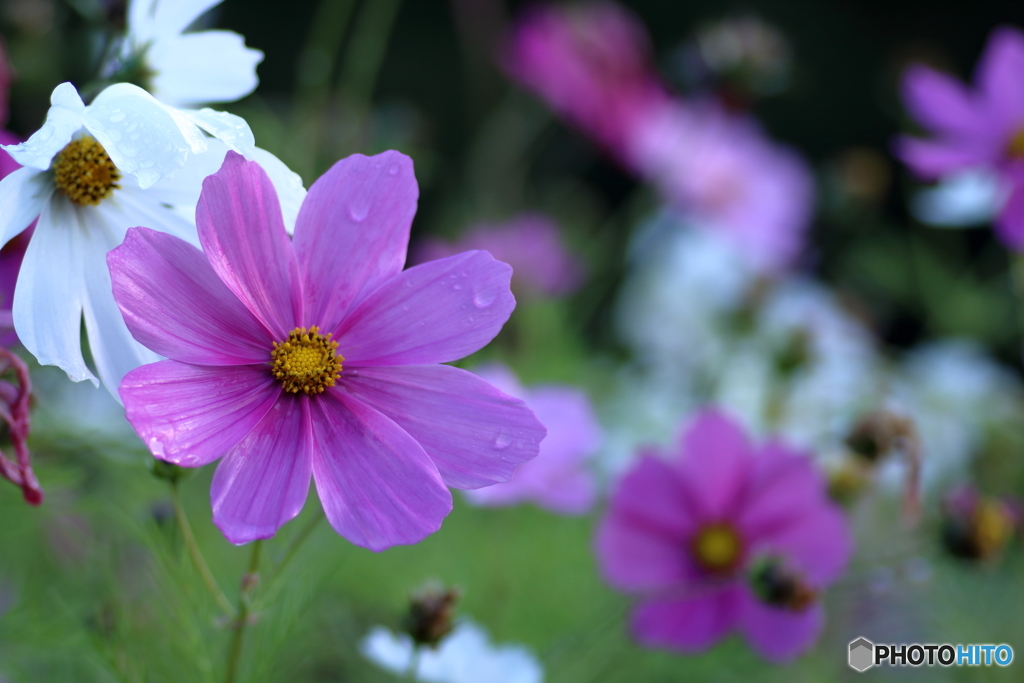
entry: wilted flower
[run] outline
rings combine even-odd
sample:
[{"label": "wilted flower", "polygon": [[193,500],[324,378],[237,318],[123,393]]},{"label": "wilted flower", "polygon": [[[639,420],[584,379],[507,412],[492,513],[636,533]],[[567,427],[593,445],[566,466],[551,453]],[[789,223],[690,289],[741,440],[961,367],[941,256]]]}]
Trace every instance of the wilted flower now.
[{"label": "wilted flower", "polygon": [[739,630],[757,653],[771,661],[790,660],[814,643],[823,623],[823,610],[817,595],[841,574],[852,552],[852,539],[844,516],[828,499],[824,480],[814,469],[811,460],[773,441],[755,450],[737,425],[713,410],[698,414],[669,461],[647,453],[621,481],[597,533],[596,550],[605,577],[615,586],[642,599],[633,616],[633,633],[643,644],[689,652],[703,651],[732,631]]},{"label": "wilted flower", "polygon": [[421,263],[470,250],[486,250],[495,258],[513,266],[513,289],[524,294],[553,297],[569,294],[578,288],[583,278],[583,268],[579,259],[566,249],[561,239],[557,225],[552,219],[542,214],[522,214],[504,223],[492,225],[486,224],[474,226],[454,244],[435,238],[425,240],[413,252],[412,263]]},{"label": "wilted flower", "polygon": [[545,430],[522,401],[506,396],[473,374],[444,364],[480,349],[496,335],[516,305],[509,289],[511,269],[484,252],[469,252],[402,271],[418,191],[410,159],[394,151],[370,158],[356,155],[339,162],[313,185],[298,215],[294,243],[287,238],[275,189],[260,166],[230,152],[220,171],[205,180],[196,215],[202,252],[176,237],[144,228],[129,229],[125,242],[108,256],[115,297],[134,337],[169,360],[141,367],[127,375],[119,388],[129,419],[156,458],[193,468],[223,458],[214,475],[211,493],[214,522],[234,544],[269,537],[302,509],[313,477],[327,517],[337,532],[356,544],[376,550],[419,541],[438,529],[453,505],[448,487],[471,488],[509,480],[517,466],[536,455]]},{"label": "wilted flower", "polygon": [[540,445],[538,456],[518,468],[510,481],[467,491],[465,496],[475,504],[490,506],[508,505],[529,501],[554,512],[565,514],[583,514],[591,508],[596,498],[597,488],[594,472],[588,467],[589,461],[601,444],[602,434],[589,399],[581,389],[560,385],[543,385],[525,389],[508,367],[494,364],[474,369],[476,374],[507,394],[524,400],[547,429],[547,435]]},{"label": "wilted flower", "polygon": [[1019,77],[1024,68],[1024,34],[1014,28],[1003,26],[993,31],[975,72],[975,90],[970,90],[951,76],[922,65],[910,67],[904,77],[902,91],[904,103],[910,112],[934,137],[929,140],[903,136],[897,142],[898,155],[918,174],[925,179],[938,179],[965,171],[985,171],[998,173],[1002,189],[993,196],[1001,205],[995,226],[1000,239],[1013,250],[1024,250],[1024,86]]},{"label": "wilted flower", "polygon": [[256,66],[263,60],[263,52],[245,46],[243,37],[231,31],[219,30],[184,32],[192,23],[223,0],[131,0],[127,16],[128,32],[117,61],[107,67],[115,80],[127,80],[148,89],[159,101],[175,106],[186,107],[207,103],[230,102],[250,94],[257,86]]},{"label": "wilted flower", "polygon": [[[485,630],[471,621],[462,620],[436,650],[422,650],[418,656],[413,679],[427,683],[542,683],[543,669],[535,656],[522,645],[492,645]],[[366,657],[386,669],[404,675],[412,665],[415,645],[407,635],[396,636],[384,627],[374,627],[361,643],[361,650]]]},{"label": "wilted flower", "polygon": [[31,466],[27,440],[31,428],[30,401],[32,387],[27,366],[20,358],[5,348],[0,347],[0,374],[11,371],[15,374],[17,385],[0,379],[0,417],[6,424],[10,440],[15,453],[15,461],[11,462],[0,452],[0,476],[20,487],[26,501],[35,506],[43,501],[43,493]]},{"label": "wilted flower", "polygon": [[[70,82],[54,89],[46,122],[27,142],[4,148],[23,167],[0,181],[0,245],[9,242],[38,217],[38,222],[26,252],[14,294],[13,319],[20,340],[42,365],[59,365],[74,381],[97,380],[83,359],[80,335],[83,317],[92,355],[100,378],[112,392],[126,372],[157,357],[132,339],[114,302],[105,261],[106,253],[120,242],[127,228],[142,223],[195,242],[194,222],[185,217],[198,198],[201,179],[213,171],[229,145],[262,160],[273,158],[276,181],[291,206],[302,193],[301,181],[268,153],[256,149],[250,130],[241,118],[211,110],[185,111],[167,107],[136,86],[125,83],[109,86],[86,106]],[[222,138],[224,142],[205,138],[203,130]]]},{"label": "wilted flower", "polygon": [[995,497],[981,495],[971,486],[961,486],[948,494],[942,504],[942,535],[945,546],[950,553],[960,558],[972,560],[990,560],[1000,555],[1012,537],[1020,521],[1020,505]]},{"label": "wilted flower", "polygon": [[403,629],[412,639],[417,646],[436,647],[452,630],[454,626],[455,606],[461,593],[456,589],[430,584],[417,591],[411,598],[409,611],[403,621]]}]

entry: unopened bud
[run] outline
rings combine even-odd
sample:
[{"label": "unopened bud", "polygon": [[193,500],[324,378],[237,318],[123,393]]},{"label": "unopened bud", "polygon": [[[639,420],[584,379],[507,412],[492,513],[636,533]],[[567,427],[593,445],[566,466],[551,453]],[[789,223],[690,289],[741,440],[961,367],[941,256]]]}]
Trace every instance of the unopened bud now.
[{"label": "unopened bud", "polygon": [[455,606],[461,594],[459,590],[435,585],[428,585],[413,595],[410,602],[410,608],[403,624],[403,630],[409,634],[417,646],[436,647],[440,642],[453,628]]}]

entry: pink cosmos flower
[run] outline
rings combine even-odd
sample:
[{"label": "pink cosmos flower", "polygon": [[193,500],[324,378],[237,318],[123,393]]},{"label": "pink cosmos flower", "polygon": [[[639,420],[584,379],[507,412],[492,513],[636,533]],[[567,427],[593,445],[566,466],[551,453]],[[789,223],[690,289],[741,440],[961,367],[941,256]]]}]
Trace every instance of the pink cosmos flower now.
[{"label": "pink cosmos flower", "polygon": [[412,263],[421,263],[469,250],[485,250],[497,259],[513,267],[513,287],[518,293],[554,297],[570,294],[581,285],[584,273],[582,263],[566,249],[561,240],[558,228],[552,219],[542,214],[522,214],[504,223],[493,225],[479,225],[472,228],[457,242],[450,243],[436,238],[425,240],[413,252]]},{"label": "pink cosmos flower", "polygon": [[759,655],[773,662],[795,658],[815,641],[824,621],[819,592],[842,573],[853,547],[844,515],[827,498],[825,482],[808,460],[773,441],[755,450],[740,427],[716,411],[700,412],[683,436],[677,452],[668,460],[647,453],[621,481],[596,537],[596,551],[605,576],[614,586],[642,597],[633,617],[633,632],[641,643],[693,653],[701,651],[737,629]]},{"label": "pink cosmos flower", "polygon": [[916,65],[907,70],[902,83],[902,98],[912,116],[935,137],[925,139],[903,136],[897,140],[896,149],[899,156],[922,178],[933,180],[966,170],[990,170],[999,174],[1008,196],[996,220],[995,228],[1000,239],[1011,249],[1024,252],[1024,82],[1020,79],[1024,70],[1024,33],[1004,25],[993,30],[975,73],[975,89],[970,89],[951,76],[922,65]]},{"label": "pink cosmos flower", "polygon": [[588,461],[600,446],[602,433],[587,394],[573,387],[558,385],[544,385],[527,389],[522,386],[511,370],[499,363],[476,368],[476,374],[509,395],[523,399],[547,428],[547,436],[541,444],[538,456],[518,468],[510,482],[467,491],[465,496],[473,503],[485,506],[500,506],[531,502],[556,513],[574,515],[587,513],[596,501],[597,487],[594,473],[587,468]]},{"label": "pink cosmos flower", "polygon": [[[0,345],[9,347],[18,343],[18,337],[14,332],[12,310],[15,284],[33,226],[6,245],[0,251]],[[7,60],[3,42],[0,39],[0,127],[6,124],[8,113],[8,97],[10,84],[13,79],[13,72]],[[0,150],[0,180],[21,167],[6,151]],[[21,141],[16,135],[0,128],[0,145],[16,144]]]},{"label": "pink cosmos flower", "polygon": [[157,458],[185,467],[203,466],[223,456],[213,478],[211,494],[214,522],[234,544],[269,537],[304,506],[312,476],[327,518],[338,533],[358,545],[376,550],[419,541],[438,529],[453,505],[448,487],[471,488],[508,480],[518,466],[536,455],[545,430],[522,401],[507,396],[469,372],[442,364],[478,350],[496,335],[515,306],[509,287],[512,268],[477,250],[402,270],[418,193],[411,160],[395,151],[372,157],[356,155],[340,161],[312,186],[299,212],[293,240],[288,240],[274,188],[260,166],[230,152],[219,172],[205,179],[196,214],[202,252],[172,235],[135,227],[108,257],[115,298],[135,339],[168,359],[130,371],[119,387],[128,419]]}]

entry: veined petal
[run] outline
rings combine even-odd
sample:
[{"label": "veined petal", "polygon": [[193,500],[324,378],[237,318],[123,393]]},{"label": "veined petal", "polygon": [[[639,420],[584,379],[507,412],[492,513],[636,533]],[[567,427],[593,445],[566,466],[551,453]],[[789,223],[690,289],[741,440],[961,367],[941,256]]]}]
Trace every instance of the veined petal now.
[{"label": "veined petal", "polygon": [[301,511],[309,491],[313,448],[308,397],[287,395],[282,392],[272,407],[261,420],[223,459],[215,472],[211,488],[211,498],[214,522],[230,542],[240,544],[273,536],[280,527]]},{"label": "veined petal", "polygon": [[230,365],[269,363],[273,336],[221,281],[198,249],[175,237],[146,228],[131,228],[123,243],[107,255],[113,283],[113,292],[128,327],[136,339],[157,353],[178,361],[203,365]]},{"label": "veined petal", "polygon": [[185,467],[200,467],[220,458],[237,445],[260,423],[277,401],[281,394],[276,382],[264,368],[257,366],[205,367],[170,361],[162,361],[135,369],[126,375],[120,387],[120,395],[125,406],[127,418],[155,457]]},{"label": "veined petal", "polygon": [[117,388],[126,373],[144,364],[155,362],[160,357],[134,339],[129,331],[113,297],[111,281],[106,262],[107,252],[120,242],[123,236],[123,228],[106,220],[102,205],[82,211],[83,223],[88,227],[82,243],[85,289],[83,301],[83,315],[91,353],[100,378],[109,391],[119,400]]},{"label": "veined petal", "polygon": [[196,212],[200,241],[211,265],[220,278],[251,312],[280,340],[284,340],[302,317],[302,294],[294,252],[285,229],[276,193],[268,176],[257,163],[247,161],[237,153],[228,152],[221,170],[206,179]]},{"label": "veined petal", "polygon": [[22,167],[0,180],[0,246],[5,244],[24,230],[39,216],[44,206],[55,190],[52,181],[45,173],[29,167]]},{"label": "veined petal", "polygon": [[211,30],[170,36],[153,44],[145,55],[148,65],[155,73],[152,82],[154,94],[162,101],[174,106],[192,106],[213,102],[232,102],[249,94],[259,85],[255,67],[265,58],[262,51],[245,47],[244,37],[230,31]]},{"label": "veined petal", "polygon": [[269,151],[256,147],[251,159],[259,163],[271,180],[277,192],[286,229],[290,234],[294,232],[298,214],[307,194],[301,177]]},{"label": "veined petal", "polygon": [[198,127],[181,113],[161,104],[143,89],[129,83],[118,83],[105,88],[85,110],[82,117],[85,126],[101,145],[121,172],[135,176],[144,190],[184,165],[189,153],[200,153],[208,149],[205,137]]},{"label": "veined petal", "polygon": [[24,346],[44,365],[60,366],[73,381],[89,380],[98,385],[98,381],[86,365],[82,355],[80,336],[84,292],[85,228],[80,213],[89,209],[77,209],[63,197],[53,197],[44,207],[22,263],[15,291],[13,315],[15,329]]},{"label": "veined petal", "polygon": [[416,543],[439,529],[444,518],[452,510],[452,499],[437,470],[423,449],[414,439],[391,420],[351,395],[335,390],[329,390],[310,402],[314,437],[313,474],[321,501],[328,519],[335,530],[354,544],[377,551],[396,545]]},{"label": "veined petal", "polygon": [[295,233],[295,249],[303,279],[308,321],[328,330],[335,329],[351,306],[402,270],[406,257],[410,227],[416,210],[418,195],[411,159],[397,152],[390,151],[373,157],[356,154],[338,162],[313,184],[299,211]]},{"label": "veined petal", "polygon": [[[471,251],[419,265],[404,271],[389,280],[368,296],[349,314],[337,329],[335,337],[346,360],[353,366],[386,365],[412,365],[449,362],[466,356],[480,349],[493,339],[510,316],[516,304],[510,289],[512,269],[483,251]],[[312,323],[319,319],[307,316]]]},{"label": "veined petal", "polygon": [[506,395],[470,372],[445,365],[369,367],[343,373],[340,384],[364,403],[387,416],[419,443],[433,462],[446,485],[455,488],[475,488],[509,480],[518,466],[536,456],[546,431],[530,409],[520,400]]},{"label": "veined petal", "polygon": [[15,145],[6,145],[2,148],[21,165],[43,171],[48,170],[54,156],[64,148],[72,139],[75,133],[82,128],[85,106],[75,87],[70,83],[60,83],[51,94],[51,105],[45,122],[42,127],[25,142]]}]

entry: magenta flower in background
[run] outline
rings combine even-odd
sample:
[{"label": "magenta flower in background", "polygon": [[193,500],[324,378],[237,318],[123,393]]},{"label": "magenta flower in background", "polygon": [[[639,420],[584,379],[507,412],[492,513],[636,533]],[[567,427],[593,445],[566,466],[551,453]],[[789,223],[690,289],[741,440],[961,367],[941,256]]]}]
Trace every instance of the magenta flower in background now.
[{"label": "magenta flower in background", "polygon": [[794,658],[813,644],[824,622],[819,592],[843,572],[852,551],[851,535],[842,512],[828,500],[825,482],[808,459],[773,441],[755,450],[740,427],[714,410],[698,413],[670,460],[646,453],[620,482],[596,537],[596,552],[606,579],[617,588],[638,595],[642,601],[633,613],[633,632],[642,644],[693,653],[703,651],[733,631],[739,631],[758,654],[770,661],[780,662]]},{"label": "magenta flower in background", "polygon": [[1014,28],[1003,26],[993,31],[975,72],[975,87],[970,89],[953,77],[923,65],[912,66],[905,74],[902,85],[902,97],[909,112],[933,137],[926,139],[902,136],[896,142],[897,155],[916,173],[926,180],[935,180],[965,171],[980,170],[995,171],[1001,179],[1007,196],[996,219],[995,225],[998,236],[1011,249],[1024,252],[1024,81],[1020,78],[1024,70],[1024,34]]},{"label": "magenta flower in background", "polygon": [[499,363],[475,368],[475,373],[505,393],[523,399],[548,430],[537,457],[519,467],[509,482],[466,491],[466,497],[473,503],[484,506],[500,506],[531,502],[541,507],[560,514],[584,514],[592,508],[597,496],[596,477],[587,464],[601,444],[602,432],[589,399],[584,392],[574,387],[558,385],[544,385],[525,389],[511,370]]},{"label": "magenta flower in background", "polygon": [[507,396],[469,372],[443,364],[478,350],[496,335],[516,304],[509,289],[511,269],[482,251],[469,252],[402,270],[418,193],[411,160],[395,151],[372,157],[355,155],[339,162],[315,183],[301,206],[292,242],[287,238],[275,189],[260,166],[230,152],[219,172],[205,180],[196,215],[202,252],[169,234],[135,227],[108,257],[115,298],[135,339],[169,360],[131,370],[119,387],[128,418],[156,458],[193,468],[222,459],[214,475],[211,493],[214,522],[232,543],[269,537],[302,509],[312,476],[328,519],[337,532],[355,544],[376,550],[419,541],[438,529],[453,504],[447,487],[472,488],[508,480],[518,466],[536,455],[545,430],[521,400]]},{"label": "magenta flower in background", "polygon": [[[0,251],[0,346],[10,347],[18,343],[18,336],[14,333],[12,309],[15,285],[28,242],[34,228],[33,226],[7,244]],[[0,40],[0,145],[9,145],[16,144],[21,141],[16,135],[1,128],[6,124],[9,112],[8,105],[9,88],[14,74],[7,60],[5,48],[2,40]],[[0,180],[21,167],[6,151],[0,149]]]},{"label": "magenta flower in background", "polygon": [[544,214],[520,214],[505,223],[478,225],[470,229],[455,244],[436,238],[427,238],[413,249],[411,263],[418,264],[470,250],[487,250],[494,258],[513,266],[513,289],[524,294],[554,297],[572,294],[582,283],[584,271],[581,261],[564,247],[556,223]]}]

